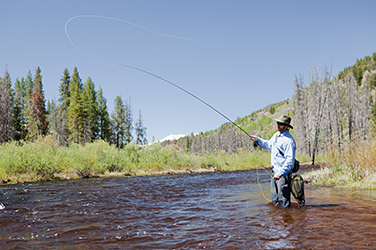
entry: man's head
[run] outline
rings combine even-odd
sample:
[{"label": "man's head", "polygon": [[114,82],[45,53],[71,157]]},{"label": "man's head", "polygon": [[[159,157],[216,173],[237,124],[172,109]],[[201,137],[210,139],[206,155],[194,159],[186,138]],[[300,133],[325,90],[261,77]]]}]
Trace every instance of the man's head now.
[{"label": "man's head", "polygon": [[293,129],[293,126],[291,126],[291,117],[290,117],[286,115],[283,115],[277,119],[275,119],[277,123],[277,130],[281,133],[289,129],[289,128]]}]

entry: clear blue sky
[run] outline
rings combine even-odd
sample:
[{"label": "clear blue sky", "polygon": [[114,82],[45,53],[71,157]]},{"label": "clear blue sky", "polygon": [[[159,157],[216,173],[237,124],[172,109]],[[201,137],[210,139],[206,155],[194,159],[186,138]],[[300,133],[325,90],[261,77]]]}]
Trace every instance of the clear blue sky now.
[{"label": "clear blue sky", "polygon": [[16,78],[26,77],[29,70],[34,74],[36,67],[40,66],[46,99],[59,98],[58,86],[65,67],[72,73],[76,65],[84,83],[90,75],[98,90],[101,85],[111,113],[115,97],[119,95],[125,100],[131,100],[134,120],[138,119],[138,111],[141,110],[149,141],[161,139],[170,134],[187,134],[214,129],[228,121],[192,97],[160,80],[143,73],[128,68],[101,64],[87,58],[72,45],[65,34],[65,24],[70,18],[80,15],[99,15],[123,20],[163,34],[188,38],[193,40],[181,39],[163,36],[123,22],[97,18],[76,18],[68,23],[68,34],[77,47],[88,56],[103,63],[130,65],[150,72],[171,81],[201,98],[233,120],[247,115],[269,104],[292,98],[294,91],[294,76],[302,73],[308,85],[309,71],[313,63],[319,68],[323,65],[332,66],[334,74],[353,64],[359,59],[376,51],[375,13],[376,1],[306,1],[196,0],[178,1],[172,0],[108,1],[88,0],[40,1],[3,0],[1,4],[0,27],[0,64],[2,77],[6,64],[14,84]]}]

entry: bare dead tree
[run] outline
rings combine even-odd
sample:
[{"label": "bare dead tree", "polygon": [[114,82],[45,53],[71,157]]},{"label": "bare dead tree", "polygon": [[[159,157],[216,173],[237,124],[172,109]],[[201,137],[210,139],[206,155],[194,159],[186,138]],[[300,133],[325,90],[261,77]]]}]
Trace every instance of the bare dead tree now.
[{"label": "bare dead tree", "polygon": [[371,118],[370,120],[371,110],[371,99],[369,80],[370,76],[376,71],[370,72],[366,70],[363,76],[363,77],[359,91],[357,97],[358,97],[357,106],[357,114],[355,124],[356,122],[356,127],[358,128],[358,132],[357,136],[365,140],[367,139],[368,129],[369,129]]},{"label": "bare dead tree", "polygon": [[320,136],[320,130],[323,126],[324,121],[325,107],[327,107],[326,103],[328,98],[328,88],[325,83],[328,76],[326,69],[324,70],[323,77],[323,81],[320,82],[319,76],[316,67],[313,66],[312,68],[310,80],[310,90],[308,96],[308,114],[310,137],[311,137],[310,142],[312,146],[311,150],[312,164],[316,163],[315,162],[315,157],[318,152],[320,139],[319,134]]},{"label": "bare dead tree", "polygon": [[332,111],[330,118],[332,126],[333,131],[332,136],[333,140],[333,144],[337,147],[338,151],[341,152],[343,143],[343,129],[342,122],[343,112],[342,97],[343,81],[341,80],[338,77],[332,81],[330,93],[331,93],[331,98],[329,98],[330,107],[329,107]]},{"label": "bare dead tree", "polygon": [[356,99],[357,87],[357,82],[352,72],[348,72],[348,74],[346,74],[344,83],[345,83],[346,102],[347,106],[347,117],[349,133],[349,140],[351,141],[354,136],[355,116],[356,109],[356,105],[357,97]]},{"label": "bare dead tree", "polygon": [[298,78],[296,75],[294,80],[295,88],[294,102],[295,110],[294,120],[295,130],[295,138],[296,136],[298,150],[307,154],[310,154],[310,146],[308,132],[307,102],[307,98],[306,89],[303,84],[303,77],[301,74]]}]

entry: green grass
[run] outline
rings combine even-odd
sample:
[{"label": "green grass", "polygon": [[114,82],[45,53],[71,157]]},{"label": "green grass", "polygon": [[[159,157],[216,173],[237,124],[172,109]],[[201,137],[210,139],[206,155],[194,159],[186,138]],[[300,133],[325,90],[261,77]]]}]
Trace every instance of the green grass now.
[{"label": "green grass", "polygon": [[97,176],[122,175],[137,175],[188,172],[211,170],[223,171],[242,170],[250,169],[269,165],[270,155],[266,152],[259,150],[251,154],[240,148],[236,154],[230,155],[224,152],[216,154],[208,154],[204,156],[187,153],[175,145],[163,147],[157,143],[150,146],[140,147],[133,142],[122,149],[118,149],[103,141],[97,141],[83,145],[73,143],[68,147],[59,147],[50,135],[33,142],[16,142],[4,143],[0,145],[0,182],[14,183],[51,180],[58,178],[77,178]]},{"label": "green grass", "polygon": [[366,189],[376,189],[376,140],[371,140],[369,141],[353,142],[340,154],[334,151],[329,152],[321,157],[321,161],[325,162],[325,166],[321,171],[314,173],[315,177],[312,183],[318,185],[333,185],[338,187],[342,187]]},{"label": "green grass", "polygon": [[[185,152],[176,145],[171,145],[163,147],[158,143],[149,146],[141,147],[132,142],[121,150],[103,141],[97,141],[83,145],[73,143],[68,147],[59,147],[50,135],[33,142],[16,142],[4,143],[0,145],[0,183],[16,183],[51,180],[58,178],[66,179],[99,176],[126,175],[145,175],[179,173],[207,171],[225,171],[246,170],[270,166],[270,152],[262,150],[256,150],[251,153],[243,149],[239,149],[235,154],[228,154],[223,151],[216,154],[197,155]],[[306,178],[310,174],[315,174],[312,183],[318,185],[332,185],[344,187],[370,189],[376,189],[376,141],[354,143],[340,154],[334,151],[318,156],[316,160],[326,166],[319,171],[314,173],[305,174]],[[304,155],[297,155],[297,159],[303,164],[309,163],[309,157]]]}]

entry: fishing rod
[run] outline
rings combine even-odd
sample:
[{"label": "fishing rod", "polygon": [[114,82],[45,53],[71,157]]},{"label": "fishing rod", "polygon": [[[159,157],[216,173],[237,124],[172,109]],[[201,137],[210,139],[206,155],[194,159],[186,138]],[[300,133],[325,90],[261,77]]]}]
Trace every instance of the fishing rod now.
[{"label": "fishing rod", "polygon": [[164,78],[152,73],[142,69],[128,65],[118,64],[117,65],[133,69],[144,73],[154,77],[163,81],[177,88],[191,96],[207,106],[220,115],[242,131],[250,137],[251,135],[248,133],[242,128],[221,112],[205,101],[192,93],[183,88],[176,84]]},{"label": "fishing rod", "polygon": [[[131,69],[141,72],[156,78],[165,82],[175,87],[189,95],[204,104],[211,109],[228,121],[234,126],[244,132],[250,139],[251,135],[229,118],[217,109],[202,99],[187,90],[176,84],[160,76],[143,69],[128,65],[117,63],[105,63],[94,59],[87,55],[78,48],[69,36],[67,28],[69,22],[77,18],[85,18],[89,17],[106,19],[123,22],[146,30],[163,36],[174,38],[187,40],[199,43],[215,48],[215,47],[209,44],[193,39],[169,35],[154,31],[139,25],[126,21],[120,19],[102,16],[90,15],[81,15],[70,18],[65,25],[65,30],[66,36],[70,42],[76,49],[78,51],[83,55],[89,59],[97,63],[104,65],[125,67]],[[257,181],[263,196],[267,201],[273,201],[267,198],[264,193],[259,180],[258,168],[257,171]]]},{"label": "fishing rod", "polygon": [[[221,112],[208,103],[192,93],[183,88],[176,84],[164,78],[152,73],[142,69],[128,65],[118,64],[117,65],[133,69],[149,75],[161,80],[177,88],[191,96],[207,106],[213,110],[227,120],[236,127],[240,129],[243,132],[250,137],[251,137],[251,135]],[[271,199],[267,198],[264,192],[260,183],[259,177],[258,168],[256,169],[257,181],[258,185],[260,189],[262,195],[265,200],[270,202],[274,201]],[[269,172],[268,173],[264,167],[263,169],[270,175],[268,176],[272,177]],[[277,196],[274,200],[277,199],[279,197]]]}]

